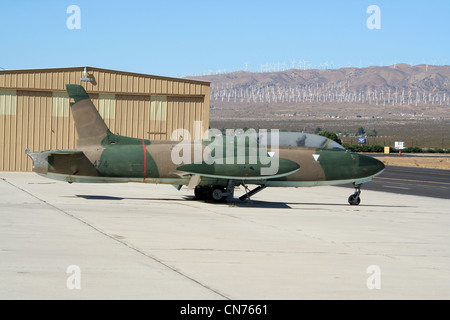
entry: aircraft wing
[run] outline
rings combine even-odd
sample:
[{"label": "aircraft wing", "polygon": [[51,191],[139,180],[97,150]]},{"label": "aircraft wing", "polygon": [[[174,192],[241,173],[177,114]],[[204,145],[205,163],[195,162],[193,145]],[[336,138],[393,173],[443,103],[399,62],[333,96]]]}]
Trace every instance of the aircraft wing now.
[{"label": "aircraft wing", "polygon": [[177,170],[185,173],[204,177],[224,179],[247,180],[262,180],[279,178],[290,175],[298,171],[300,167],[297,163],[287,159],[279,158],[278,161],[278,169],[275,174],[265,175],[261,173],[263,168],[269,168],[269,165],[263,165],[259,163],[255,164],[229,164],[225,160],[223,164],[208,164],[204,162],[200,163],[187,164],[177,167]]}]

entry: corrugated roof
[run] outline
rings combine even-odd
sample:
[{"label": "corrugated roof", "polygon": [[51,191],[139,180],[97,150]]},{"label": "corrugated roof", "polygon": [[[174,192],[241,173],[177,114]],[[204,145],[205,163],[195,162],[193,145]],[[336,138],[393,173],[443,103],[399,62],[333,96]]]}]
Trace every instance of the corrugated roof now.
[{"label": "corrugated roof", "polygon": [[139,73],[122,71],[116,70],[99,68],[87,66],[83,66],[81,67],[77,67],[55,68],[29,69],[5,70],[0,70],[0,74],[13,73],[31,73],[54,72],[63,72],[78,71],[82,71],[86,68],[88,72],[95,71],[112,72],[112,73],[128,75],[132,76],[147,77],[157,79],[167,80],[174,81],[179,81],[193,83],[206,85],[210,85],[210,82],[206,81],[195,80],[182,78],[177,78],[161,76]]}]

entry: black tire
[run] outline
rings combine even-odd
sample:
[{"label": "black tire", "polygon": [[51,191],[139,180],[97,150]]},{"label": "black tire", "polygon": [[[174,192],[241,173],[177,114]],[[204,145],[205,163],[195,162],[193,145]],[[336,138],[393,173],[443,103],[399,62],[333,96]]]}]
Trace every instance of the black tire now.
[{"label": "black tire", "polygon": [[205,200],[209,199],[209,194],[210,188],[200,187],[196,187],[194,190],[194,194],[197,199],[200,200]]},{"label": "black tire", "polygon": [[352,205],[359,205],[361,200],[359,196],[355,194],[352,194],[348,199],[349,204]]}]

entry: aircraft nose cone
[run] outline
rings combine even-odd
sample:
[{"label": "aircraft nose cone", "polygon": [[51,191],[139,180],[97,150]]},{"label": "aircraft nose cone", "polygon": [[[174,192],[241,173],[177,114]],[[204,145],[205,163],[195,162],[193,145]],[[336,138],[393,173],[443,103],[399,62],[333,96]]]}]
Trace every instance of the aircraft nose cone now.
[{"label": "aircraft nose cone", "polygon": [[375,159],[377,162],[377,166],[379,167],[379,171],[383,171],[385,168],[385,164],[383,162],[376,159]]},{"label": "aircraft nose cone", "polygon": [[385,167],[384,163],[372,157],[360,154],[359,157],[359,169],[361,173],[365,176],[370,176],[375,175],[381,172],[385,169]]}]

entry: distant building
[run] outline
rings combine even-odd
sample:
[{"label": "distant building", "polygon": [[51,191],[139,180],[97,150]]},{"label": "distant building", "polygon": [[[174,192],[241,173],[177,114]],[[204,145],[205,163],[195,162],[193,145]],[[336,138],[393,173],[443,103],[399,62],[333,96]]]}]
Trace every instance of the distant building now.
[{"label": "distant building", "polygon": [[366,144],[366,138],[358,138],[358,144]]},{"label": "distant building", "polygon": [[[31,171],[31,161],[23,152],[27,147],[32,151],[64,149],[75,149],[76,132],[69,107],[69,98],[65,90],[65,84],[82,84],[112,132],[122,135],[153,140],[170,140],[174,129],[184,129],[197,138],[207,138],[209,122],[210,86],[209,82],[164,77],[87,67],[0,71],[0,171]],[[193,126],[196,121],[200,121],[202,125]]]}]

